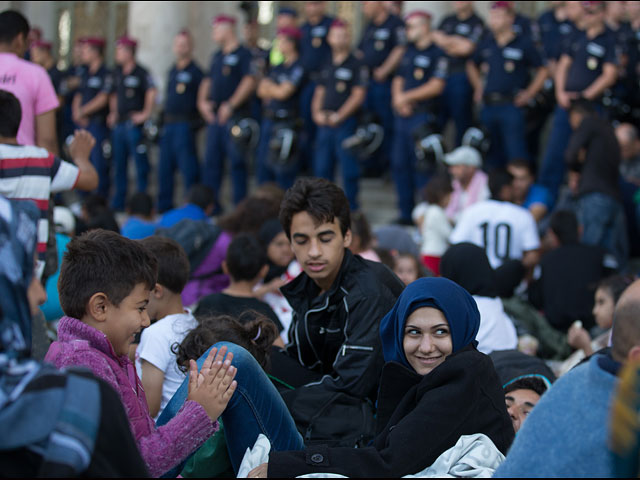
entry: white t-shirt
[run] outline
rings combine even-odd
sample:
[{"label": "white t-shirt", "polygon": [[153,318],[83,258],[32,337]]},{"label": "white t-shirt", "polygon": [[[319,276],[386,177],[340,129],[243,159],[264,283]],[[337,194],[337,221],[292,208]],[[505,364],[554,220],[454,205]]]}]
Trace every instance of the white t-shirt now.
[{"label": "white t-shirt", "polygon": [[485,248],[486,253],[492,267],[497,268],[507,259],[522,259],[523,252],[537,249],[541,246],[535,220],[528,210],[512,203],[493,200],[487,200],[475,204],[466,209],[461,216],[449,239],[451,244],[469,242]]},{"label": "white t-shirt", "polygon": [[494,298],[478,296],[473,296],[479,310],[481,318],[480,326],[476,339],[478,342],[478,350],[483,353],[488,354],[496,350],[509,350],[517,348],[518,340],[517,333],[512,321],[504,311],[501,298]]},{"label": "white t-shirt", "polygon": [[179,370],[176,360],[176,356],[171,349],[175,343],[181,343],[189,332],[197,326],[197,321],[189,309],[185,309],[185,313],[166,316],[142,331],[141,339],[136,351],[136,367],[138,375],[142,379],[142,371],[141,360],[145,360],[164,372],[164,380],[162,388],[162,397],[159,413],[154,419],[158,418],[169,401],[186,378],[186,374]]},{"label": "white t-shirt", "polygon": [[436,257],[441,257],[446,251],[449,245],[449,237],[452,230],[452,226],[447,217],[444,209],[438,205],[422,202],[414,208],[412,215],[413,221],[417,223],[418,219],[422,216],[422,224],[420,232],[422,240],[421,245],[421,254]]}]

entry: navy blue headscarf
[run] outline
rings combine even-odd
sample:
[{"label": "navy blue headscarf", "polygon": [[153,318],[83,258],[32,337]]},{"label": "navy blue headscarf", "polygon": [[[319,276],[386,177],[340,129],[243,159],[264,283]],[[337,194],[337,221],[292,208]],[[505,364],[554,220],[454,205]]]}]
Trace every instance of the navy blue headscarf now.
[{"label": "navy blue headscarf", "polygon": [[391,310],[381,321],[380,330],[384,358],[386,362],[392,361],[400,363],[407,367],[412,368],[407,361],[403,346],[404,330],[407,319],[416,309],[423,307],[432,307],[442,311],[448,322],[452,339],[453,353],[471,344],[478,344],[475,340],[480,324],[480,314],[474,299],[467,291],[453,281],[443,278],[420,278],[407,286],[402,293]]}]

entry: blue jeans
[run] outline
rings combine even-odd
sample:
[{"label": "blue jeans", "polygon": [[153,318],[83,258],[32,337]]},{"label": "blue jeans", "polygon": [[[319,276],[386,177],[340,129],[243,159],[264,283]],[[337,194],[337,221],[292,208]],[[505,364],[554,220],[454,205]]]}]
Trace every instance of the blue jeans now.
[{"label": "blue jeans", "polygon": [[[201,368],[211,348],[226,346],[234,355],[232,363],[237,369],[236,379],[238,387],[221,417],[225,427],[226,440],[230,458],[236,474],[247,448],[252,448],[260,432],[270,440],[272,449],[276,451],[304,450],[303,440],[282,398],[253,356],[242,347],[228,342],[219,342],[212,346],[197,361],[199,369]],[[188,392],[188,377],[183,383],[167,405],[157,422],[158,426],[164,425],[175,416],[187,398]]]},{"label": "blue jeans", "polygon": [[213,190],[216,209],[220,207],[219,196],[223,175],[225,158],[229,157],[230,163],[231,175],[233,194],[233,201],[236,205],[245,198],[247,191],[247,163],[244,155],[234,143],[231,139],[228,124],[222,125],[216,123],[208,125],[206,133],[207,137],[205,155],[205,164],[203,174],[203,183]]},{"label": "blue jeans", "polygon": [[342,168],[342,174],[344,185],[344,189],[352,211],[358,210],[357,194],[358,195],[359,168],[358,159],[353,155],[341,147],[343,140],[354,134],[357,124],[355,117],[351,117],[346,120],[340,125],[336,127],[319,127],[317,134],[317,142],[313,159],[313,172],[314,176],[324,178],[333,181],[334,177],[335,161],[338,160]]},{"label": "blue jeans", "polygon": [[428,124],[431,119],[431,115],[427,113],[421,113],[408,117],[395,116],[395,132],[392,149],[392,171],[398,197],[398,206],[400,210],[401,219],[411,221],[411,214],[415,204],[415,192],[420,190],[428,181],[429,175],[425,172],[416,171],[415,141],[411,132],[420,125]]},{"label": "blue jeans", "polygon": [[276,182],[282,189],[286,190],[292,186],[295,181],[298,168],[297,162],[292,165],[284,167],[275,167],[269,164],[269,143],[271,139],[274,122],[268,118],[263,118],[260,130],[260,138],[257,151],[257,160],[256,173],[258,185],[261,185],[267,182]]},{"label": "blue jeans", "polygon": [[376,115],[384,130],[384,138],[380,149],[375,159],[366,160],[364,165],[371,168],[377,169],[383,172],[387,170],[390,164],[392,139],[393,137],[394,118],[391,106],[391,82],[388,81],[380,83],[372,80],[369,84],[364,105],[364,110],[374,113]]},{"label": "blue jeans", "polygon": [[512,104],[505,103],[500,105],[487,105],[482,108],[481,115],[481,121],[490,133],[490,148],[485,163],[485,168],[489,169],[506,166],[509,161],[516,159],[522,159],[530,161],[530,156],[527,147],[525,117],[522,109]]},{"label": "blue jeans", "polygon": [[103,122],[97,121],[91,121],[87,127],[87,129],[94,137],[96,141],[95,145],[90,154],[90,160],[95,169],[98,174],[99,182],[97,193],[104,198],[107,199],[109,195],[110,180],[109,175],[109,166],[106,161],[103,154],[103,144],[109,135],[109,131],[107,127]]},{"label": "blue jeans", "polygon": [[138,125],[134,125],[131,121],[126,121],[115,126],[112,135],[112,144],[113,160],[115,167],[115,182],[116,188],[114,197],[112,200],[112,207],[117,210],[123,210],[125,206],[127,193],[127,169],[128,159],[131,154],[134,158],[137,172],[136,184],[138,192],[146,192],[149,172],[149,164],[146,145],[142,142],[143,138],[142,126]]},{"label": "blue jeans", "polygon": [[443,94],[444,105],[441,123],[444,125],[452,117],[456,128],[456,145],[460,145],[464,134],[468,128],[472,125],[473,111],[472,112],[473,90],[465,72],[452,73],[447,79],[446,85]]},{"label": "blue jeans", "polygon": [[597,192],[582,195],[579,200],[579,218],[583,228],[582,243],[590,245],[599,245],[607,250],[616,257],[620,268],[626,266],[629,254],[629,248],[624,210],[621,204],[616,200],[608,195]]},{"label": "blue jeans", "polygon": [[186,122],[177,122],[164,125],[164,131],[161,139],[158,170],[158,202],[157,206],[159,213],[173,208],[174,173],[177,166],[181,172],[183,177],[185,191],[186,193],[197,180],[199,173],[199,166],[196,151],[194,134],[190,124]]},{"label": "blue jeans", "polygon": [[548,188],[554,198],[557,198],[559,189],[563,182],[566,171],[564,155],[566,149],[572,132],[569,122],[568,111],[560,106],[556,106],[552,122],[551,132],[548,140],[547,147],[542,163],[539,175],[539,182]]}]

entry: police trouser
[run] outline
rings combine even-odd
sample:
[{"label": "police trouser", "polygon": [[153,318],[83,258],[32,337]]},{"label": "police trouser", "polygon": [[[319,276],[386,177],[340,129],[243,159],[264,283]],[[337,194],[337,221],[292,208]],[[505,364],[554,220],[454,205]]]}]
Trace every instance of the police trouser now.
[{"label": "police trouser", "polygon": [[166,123],[160,144],[160,150],[158,170],[158,202],[157,206],[159,213],[173,208],[174,173],[177,166],[183,177],[185,193],[196,183],[199,175],[199,166],[196,151],[194,131],[190,122],[186,121]]},{"label": "police trouser", "polygon": [[205,164],[203,174],[203,183],[213,190],[216,210],[220,209],[219,194],[222,182],[224,167],[224,160],[228,157],[230,164],[232,186],[233,192],[232,196],[234,204],[238,204],[247,194],[247,167],[246,156],[233,141],[230,133],[231,121],[223,125],[216,123],[208,125],[206,132],[207,136],[205,156]]},{"label": "police trouser", "polygon": [[493,104],[485,104],[481,111],[481,122],[489,132],[491,141],[489,151],[484,166],[486,170],[505,166],[510,161],[516,159],[522,159],[530,161],[530,156],[527,148],[526,133],[526,126],[524,110],[510,102]]},{"label": "police trouser", "polygon": [[301,91],[300,98],[300,111],[303,124],[300,141],[301,162],[303,167],[310,166],[314,155],[314,148],[317,135],[317,127],[312,117],[311,104],[316,85],[314,81],[309,80],[304,86]]},{"label": "police trouser", "polygon": [[113,161],[115,166],[115,181],[116,189],[114,197],[112,201],[112,207],[117,210],[123,210],[126,202],[128,181],[127,174],[127,169],[128,159],[131,154],[134,158],[137,172],[136,183],[138,192],[146,192],[149,172],[149,163],[147,155],[147,148],[143,141],[143,131],[141,125],[135,125],[129,120],[116,125],[113,131],[112,138]]},{"label": "police trouser", "polygon": [[465,71],[452,73],[447,79],[446,85],[443,94],[444,103],[442,113],[441,123],[444,124],[452,117],[456,128],[456,145],[460,145],[465,131],[472,125],[472,111],[473,91]]},{"label": "police trouser", "polygon": [[428,124],[434,117],[430,114],[425,112],[406,117],[395,116],[395,123],[391,161],[392,161],[392,171],[398,197],[398,205],[402,220],[411,221],[411,214],[415,204],[415,193],[425,185],[429,178],[429,173],[422,171],[418,171],[416,167],[415,140],[412,132],[420,125]]},{"label": "police trouser", "polygon": [[98,175],[99,179],[99,183],[97,193],[107,200],[109,194],[110,180],[110,170],[103,153],[103,145],[109,134],[109,130],[104,121],[92,120],[87,127],[87,131],[92,134],[95,139],[95,145],[90,154],[90,160]]},{"label": "police trouser", "polygon": [[375,114],[378,118],[384,130],[384,136],[381,148],[378,152],[375,159],[364,161],[364,167],[374,168],[383,172],[388,168],[391,156],[391,140],[393,136],[394,120],[391,104],[391,81],[381,82],[371,81],[368,86],[364,109]]},{"label": "police trouser", "polygon": [[337,158],[341,166],[345,193],[350,205],[351,210],[356,211],[358,207],[357,198],[358,194],[359,166],[357,158],[341,146],[343,141],[354,134],[357,126],[356,118],[352,116],[336,127],[323,126],[318,128],[316,138],[316,145],[313,158],[313,176],[334,180],[335,163]]},{"label": "police trouser", "polygon": [[297,160],[290,165],[275,167],[269,163],[270,149],[269,144],[273,134],[274,125],[274,121],[266,116],[263,116],[260,131],[260,139],[258,144],[256,173],[258,185],[261,185],[267,182],[276,182],[281,188],[286,190],[292,186],[295,180],[298,170]]}]

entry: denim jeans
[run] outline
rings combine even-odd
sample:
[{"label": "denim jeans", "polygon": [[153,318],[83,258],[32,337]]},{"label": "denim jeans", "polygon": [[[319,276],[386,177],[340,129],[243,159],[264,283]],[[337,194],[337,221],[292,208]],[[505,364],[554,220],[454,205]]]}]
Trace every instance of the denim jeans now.
[{"label": "denim jeans", "polygon": [[[211,348],[226,346],[234,355],[232,363],[237,369],[236,379],[238,387],[221,417],[224,424],[229,455],[235,472],[237,472],[247,448],[252,448],[260,432],[270,440],[272,448],[276,451],[304,450],[303,440],[283,400],[261,367],[250,353],[240,346],[227,342],[219,342],[213,346],[197,360],[198,367],[201,368]],[[188,377],[183,383],[167,405],[157,422],[158,426],[164,425],[175,416],[188,396]]]},{"label": "denim jeans", "polygon": [[95,169],[98,174],[99,180],[99,185],[97,191],[98,194],[107,199],[109,195],[110,179],[109,165],[107,163],[104,157],[103,150],[103,143],[109,134],[109,130],[104,122],[96,121],[90,121],[90,122],[86,129],[95,137],[96,142],[90,154],[90,160]]},{"label": "denim jeans", "polygon": [[319,127],[317,133],[317,141],[313,161],[313,174],[317,177],[321,177],[333,181],[336,158],[341,166],[345,193],[349,202],[351,210],[354,211],[358,209],[357,197],[358,193],[359,169],[358,159],[352,154],[340,146],[344,140],[354,134],[357,124],[355,117],[350,117],[337,127]]},{"label": "denim jeans", "polygon": [[400,218],[406,221],[411,221],[411,216],[415,203],[415,193],[427,183],[429,176],[426,172],[420,172],[416,170],[415,141],[413,137],[413,131],[420,125],[428,124],[432,119],[429,113],[421,113],[406,117],[395,116],[395,133],[392,145],[392,171],[397,193]]},{"label": "denim jeans", "polygon": [[473,90],[465,72],[452,73],[447,79],[446,85],[443,94],[444,106],[443,104],[441,123],[445,125],[449,118],[453,118],[456,129],[456,146],[460,145],[463,136],[466,131],[472,124],[473,113],[472,108],[472,102]]},{"label": "denim jeans", "polygon": [[149,163],[147,155],[147,148],[143,141],[142,125],[135,125],[130,121],[126,121],[115,126],[112,135],[112,144],[113,160],[115,167],[115,182],[116,188],[114,197],[112,201],[112,207],[117,210],[123,210],[126,203],[128,178],[127,175],[127,166],[129,155],[133,156],[135,161],[137,173],[136,180],[136,184],[138,192],[146,192],[149,172]]},{"label": "denim jeans", "polygon": [[525,116],[523,109],[509,103],[497,105],[487,105],[482,108],[481,115],[482,124],[489,130],[491,145],[485,163],[485,169],[489,170],[499,167],[504,167],[510,161],[516,159],[522,159],[530,161],[530,155],[527,149]]},{"label": "denim jeans", "polygon": [[245,198],[247,191],[247,164],[245,156],[235,144],[231,138],[228,124],[222,125],[215,123],[207,126],[206,137],[205,163],[202,182],[213,190],[216,209],[220,209],[219,197],[223,176],[225,158],[229,158],[233,193],[233,201],[236,205]]},{"label": "denim jeans", "polygon": [[177,122],[164,125],[164,131],[161,139],[158,172],[158,201],[157,208],[160,213],[173,208],[174,173],[177,167],[181,171],[184,183],[185,193],[196,183],[199,175],[199,166],[196,151],[194,134],[190,124],[186,122]]},{"label": "denim jeans", "polygon": [[629,254],[629,248],[625,216],[622,205],[616,200],[608,195],[597,192],[593,192],[583,195],[579,200],[579,218],[583,228],[582,243],[590,245],[599,245],[615,256],[620,268],[626,266]]},{"label": "denim jeans", "polygon": [[391,104],[391,80],[380,83],[372,80],[369,83],[363,110],[374,113],[384,130],[384,138],[380,150],[376,153],[375,158],[366,159],[364,163],[364,167],[376,169],[381,172],[385,172],[389,167],[391,155],[391,145],[393,136],[394,120]]}]

